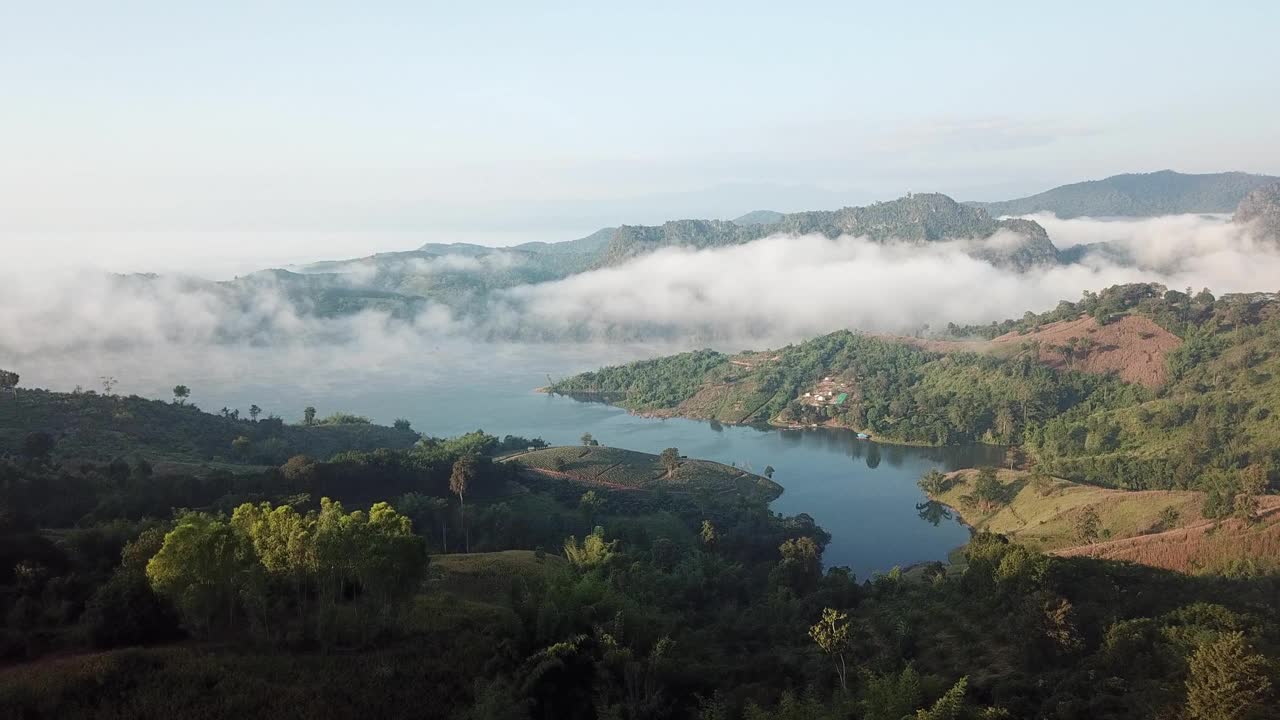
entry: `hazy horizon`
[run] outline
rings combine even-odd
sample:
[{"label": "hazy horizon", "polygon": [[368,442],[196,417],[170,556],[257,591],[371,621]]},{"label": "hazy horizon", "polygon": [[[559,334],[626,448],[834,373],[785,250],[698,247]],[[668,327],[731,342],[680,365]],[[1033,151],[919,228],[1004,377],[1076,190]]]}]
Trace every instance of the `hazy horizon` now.
[{"label": "hazy horizon", "polygon": [[[1233,2],[1176,11],[1097,3],[1050,9],[1004,4],[926,9],[822,2],[804,12],[763,4],[661,5],[583,13],[569,5],[386,3],[379,13],[298,3],[229,3],[206,9],[151,2],[128,8],[76,2],[15,8],[0,29],[0,75],[7,101],[0,128],[0,240],[48,260],[91,259],[99,266],[138,256],[136,270],[197,265],[234,273],[251,254],[266,264],[362,255],[451,239],[488,244],[575,239],[606,225],[654,223],[682,217],[731,217],[753,210],[828,209],[930,190],[964,200],[1007,199],[1086,179],[1171,168],[1186,172],[1280,171],[1280,96],[1265,92],[1279,52],[1267,33],[1280,22],[1274,4]],[[220,247],[204,246],[215,231]]]}]

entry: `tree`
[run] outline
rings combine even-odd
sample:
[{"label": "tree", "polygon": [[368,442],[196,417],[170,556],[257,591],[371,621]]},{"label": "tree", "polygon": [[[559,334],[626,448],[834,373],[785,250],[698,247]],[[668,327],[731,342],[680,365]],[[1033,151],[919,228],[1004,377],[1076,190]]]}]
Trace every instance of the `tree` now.
[{"label": "tree", "polygon": [[1091,544],[1097,541],[1100,535],[1101,525],[1101,519],[1099,514],[1093,506],[1087,506],[1074,521],[1074,528],[1077,539],[1082,543]]},{"label": "tree", "polygon": [[1025,462],[1025,454],[1021,446],[1015,445],[1011,445],[1006,449],[1005,458],[1005,462],[1009,470],[1013,470],[1018,466]]},{"label": "tree", "polygon": [[961,677],[929,710],[919,709],[915,716],[915,720],[956,720],[961,717],[961,713],[964,709],[964,699],[967,688],[967,677]]},{"label": "tree", "polygon": [[8,392],[13,392],[19,383],[20,378],[19,374],[11,371],[0,369],[0,390]]},{"label": "tree", "polygon": [[677,448],[671,447],[663,450],[659,457],[661,464],[665,468],[667,476],[670,477],[679,466],[680,456]]},{"label": "tree", "polygon": [[160,550],[147,564],[146,575],[156,592],[170,600],[179,611],[188,627],[197,631],[207,631],[221,612],[225,612],[228,624],[234,624],[240,588],[245,584],[255,562],[252,546],[228,525],[202,513],[185,514],[167,535]]},{"label": "tree", "polygon": [[304,410],[304,418],[303,416],[304,425],[309,426],[315,425],[316,415],[316,408],[312,406],[307,406]]},{"label": "tree", "polygon": [[395,503],[396,509],[411,519],[415,527],[424,533],[433,520],[439,523],[442,541],[441,550],[447,554],[448,499],[441,497],[436,497],[415,492],[402,495]]},{"label": "tree", "polygon": [[1004,498],[1003,487],[998,480],[995,468],[989,466],[979,468],[975,485],[974,498],[988,507],[1002,503]]},{"label": "tree", "polygon": [[718,544],[719,538],[718,532],[710,520],[704,520],[701,525],[700,536],[703,543],[708,549],[712,549]]},{"label": "tree", "polygon": [[255,404],[251,404],[248,412],[252,421],[256,423],[259,416],[262,412],[261,408]]},{"label": "tree", "polygon": [[231,444],[232,449],[236,456],[243,459],[247,457],[252,444],[251,439],[244,435],[234,438]]},{"label": "tree", "polygon": [[942,494],[949,488],[949,483],[945,474],[935,468],[928,471],[918,482],[919,487],[927,496],[932,497]]},{"label": "tree", "polygon": [[1258,496],[1264,494],[1267,488],[1267,474],[1265,469],[1262,465],[1255,463],[1240,471],[1239,490],[1234,499],[1234,514],[1239,518],[1251,522],[1255,520],[1259,505]]},{"label": "tree", "polygon": [[845,655],[851,651],[852,645],[848,615],[832,608],[825,608],[819,621],[810,628],[809,635],[822,651],[832,658],[838,675],[842,691],[847,692],[847,668]]},{"label": "tree", "polygon": [[583,446],[589,446],[593,444],[594,440],[592,434],[589,432],[585,432],[580,439]]},{"label": "tree", "polygon": [[22,445],[22,454],[30,460],[42,462],[47,460],[55,446],[55,440],[49,433],[38,431],[25,434]]},{"label": "tree", "polygon": [[188,386],[179,384],[175,386],[172,391],[174,398],[174,403],[180,405],[184,405],[189,397],[191,392]]},{"label": "tree", "polygon": [[603,505],[603,501],[593,490],[589,490],[580,497],[579,504],[579,509],[582,514],[584,523],[588,527],[594,527],[594,520]]},{"label": "tree", "polygon": [[319,471],[319,466],[313,459],[305,455],[296,455],[289,458],[281,468],[281,473],[294,490],[309,490],[316,481]]},{"label": "tree", "polygon": [[565,541],[564,546],[565,555],[569,562],[579,569],[586,570],[605,565],[613,556],[615,547],[618,541],[608,542],[604,540],[604,531],[602,527],[597,526],[591,534],[585,537],[581,543],[577,541],[576,536],[572,536]]},{"label": "tree", "polygon": [[450,478],[450,490],[459,497],[461,522],[464,535],[464,550],[469,553],[469,530],[466,525],[464,496],[476,475],[476,462],[474,456],[464,455],[454,462]]},{"label": "tree", "polygon": [[393,427],[398,430],[407,431],[411,431],[411,424],[409,420],[402,418],[396,418],[393,423]]},{"label": "tree", "polygon": [[100,380],[103,388],[103,394],[107,396],[111,396],[117,384],[117,380],[112,376],[100,376]]},{"label": "tree", "polygon": [[775,584],[786,586],[799,594],[807,593],[816,588],[822,576],[821,559],[821,549],[813,539],[806,536],[785,540],[779,547],[780,559],[770,573],[770,579]]},{"label": "tree", "polygon": [[1263,706],[1270,692],[1267,661],[1263,656],[1252,653],[1241,631],[1226,633],[1199,646],[1190,659],[1187,686],[1187,715],[1194,720],[1244,720],[1263,717]]}]

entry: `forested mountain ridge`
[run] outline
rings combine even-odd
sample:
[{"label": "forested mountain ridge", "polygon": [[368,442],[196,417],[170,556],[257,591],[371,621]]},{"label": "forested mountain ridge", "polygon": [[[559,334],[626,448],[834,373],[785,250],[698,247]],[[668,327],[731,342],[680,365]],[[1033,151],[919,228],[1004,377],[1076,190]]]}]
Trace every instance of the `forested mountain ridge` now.
[{"label": "forested mountain ridge", "polygon": [[1248,193],[1262,186],[1279,181],[1278,177],[1235,172],[1204,174],[1183,174],[1168,169],[1156,172],[1115,175],[1104,179],[1068,184],[1028,197],[1004,201],[967,203],[985,209],[995,217],[1050,212],[1061,218],[1090,217],[1143,217],[1189,213],[1231,213]]},{"label": "forested mountain ridge", "polygon": [[701,249],[742,244],[776,234],[792,235],[821,234],[831,238],[843,236],[864,237],[875,242],[903,241],[910,243],[937,242],[947,240],[984,240],[1004,230],[1022,237],[1017,244],[976,248],[973,254],[996,265],[1019,271],[1059,261],[1057,251],[1042,227],[1030,220],[995,220],[983,210],[967,207],[942,194],[915,194],[892,201],[830,211],[815,211],[784,214],[770,224],[739,225],[731,221],[699,220],[672,221],[659,226],[622,226],[595,265],[603,268],[664,247],[681,246]]}]

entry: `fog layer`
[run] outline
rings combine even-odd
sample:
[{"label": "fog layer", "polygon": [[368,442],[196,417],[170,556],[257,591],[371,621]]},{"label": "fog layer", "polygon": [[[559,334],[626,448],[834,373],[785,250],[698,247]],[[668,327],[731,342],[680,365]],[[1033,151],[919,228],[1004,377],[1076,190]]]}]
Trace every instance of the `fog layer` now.
[{"label": "fog layer", "polygon": [[[1118,283],[1152,280],[1177,289],[1209,287],[1215,292],[1274,291],[1280,283],[1280,252],[1274,242],[1255,239],[1248,230],[1213,217],[1185,216],[1124,221],[1064,220],[1037,216],[1059,248],[1086,250],[1072,263],[1016,273],[971,257],[974,242],[1003,246],[1018,239],[999,234],[985,241],[878,244],[857,237],[775,236],[744,245],[706,250],[668,248],[614,267],[582,273],[563,280],[480,293],[460,311],[434,304],[406,319],[372,309],[336,317],[319,317],[307,302],[289,295],[268,275],[232,293],[220,285],[178,277],[136,278],[85,272],[23,273],[11,267],[0,271],[0,366],[38,374],[60,384],[84,381],[116,363],[163,376],[168,365],[252,375],[274,365],[305,374],[313,369],[376,368],[424,361],[442,342],[459,340],[592,342],[661,341],[664,351],[710,345],[730,350],[779,344],[842,328],[898,332],[990,321],[1053,308],[1058,301]],[[486,260],[460,258],[444,261],[451,270],[483,274],[504,268],[511,259],[498,255]],[[349,281],[356,285],[371,274],[367,263],[351,264]],[[253,348],[252,361],[237,359],[237,351]],[[1105,241],[1106,248],[1078,248]]]}]

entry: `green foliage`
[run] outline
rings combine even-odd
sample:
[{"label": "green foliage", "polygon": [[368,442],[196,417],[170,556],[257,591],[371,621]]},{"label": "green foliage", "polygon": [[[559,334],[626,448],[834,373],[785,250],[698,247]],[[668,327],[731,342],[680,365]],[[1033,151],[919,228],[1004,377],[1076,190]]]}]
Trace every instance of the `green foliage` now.
[{"label": "green foliage", "polygon": [[[384,503],[375,504],[369,511],[344,512],[340,503],[323,498],[319,511],[300,516],[291,506],[272,507],[269,503],[240,505],[228,521],[200,513],[187,513],[166,536],[158,552],[147,564],[146,575],[155,591],[175,604],[189,630],[206,635],[218,629],[233,629],[242,617],[264,632],[278,636],[280,623],[316,613],[317,633],[324,633],[323,621],[334,616],[352,588],[382,613],[413,594],[424,576],[427,560],[424,542],[412,532],[411,521]],[[272,587],[288,590],[278,594]]]},{"label": "green foliage", "polygon": [[604,536],[604,531],[602,527],[598,527],[579,543],[576,537],[571,537],[565,540],[563,549],[566,557],[574,566],[581,570],[589,570],[602,567],[608,563],[613,556],[617,541],[605,541]]},{"label": "green foliage", "polygon": [[940,698],[927,710],[919,710],[914,716],[916,720],[958,720],[964,708],[964,699],[967,688],[967,678],[962,677]]},{"label": "green foliage", "polygon": [[1266,659],[1250,651],[1244,633],[1230,632],[1199,646],[1191,657],[1187,687],[1187,715],[1195,720],[1245,720],[1264,717],[1271,688]]},{"label": "green foliage", "polygon": [[1097,542],[1100,536],[1101,528],[1101,519],[1096,509],[1090,505],[1081,511],[1074,523],[1075,536],[1079,542],[1086,544]]},{"label": "green foliage", "polygon": [[952,484],[944,474],[936,469],[931,469],[919,479],[918,484],[921,489],[927,496],[931,497],[939,495],[945,492],[950,488]]},{"label": "green foliage", "polygon": [[834,661],[842,691],[848,691],[846,656],[853,650],[848,615],[832,608],[825,608],[819,621],[809,628],[809,636],[819,648]]},{"label": "green foliage", "polygon": [[[336,412],[318,421],[318,425],[367,425],[371,424],[371,420],[367,417],[341,412]],[[397,429],[402,429],[407,430],[407,427],[397,427]]]}]

